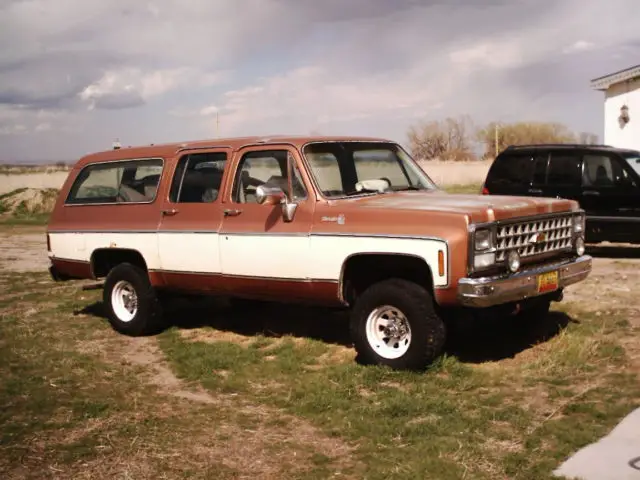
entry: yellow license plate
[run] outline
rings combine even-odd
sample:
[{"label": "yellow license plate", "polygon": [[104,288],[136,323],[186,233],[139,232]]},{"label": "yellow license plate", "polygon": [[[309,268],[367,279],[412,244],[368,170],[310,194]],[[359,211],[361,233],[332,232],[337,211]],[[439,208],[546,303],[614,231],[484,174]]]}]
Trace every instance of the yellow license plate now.
[{"label": "yellow license plate", "polygon": [[558,288],[558,272],[556,271],[540,274],[537,278],[537,289],[538,293],[543,293],[553,291]]}]

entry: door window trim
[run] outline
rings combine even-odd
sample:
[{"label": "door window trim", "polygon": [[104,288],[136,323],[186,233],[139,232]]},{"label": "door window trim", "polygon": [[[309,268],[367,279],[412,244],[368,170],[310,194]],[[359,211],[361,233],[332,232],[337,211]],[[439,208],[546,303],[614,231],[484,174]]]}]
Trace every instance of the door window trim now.
[{"label": "door window trim", "polygon": [[300,205],[316,200],[316,193],[313,187],[310,188],[310,181],[305,166],[297,149],[289,143],[275,143],[274,144],[256,145],[255,144],[244,146],[234,152],[234,156],[228,164],[230,180],[227,183],[228,188],[226,189],[222,203],[230,203],[236,205],[242,205],[246,206],[259,204],[236,202],[234,198],[234,191],[238,178],[238,173],[244,157],[249,153],[258,152],[281,151],[286,152],[293,159],[295,168],[297,168],[301,181],[306,193],[306,197],[295,202]]}]

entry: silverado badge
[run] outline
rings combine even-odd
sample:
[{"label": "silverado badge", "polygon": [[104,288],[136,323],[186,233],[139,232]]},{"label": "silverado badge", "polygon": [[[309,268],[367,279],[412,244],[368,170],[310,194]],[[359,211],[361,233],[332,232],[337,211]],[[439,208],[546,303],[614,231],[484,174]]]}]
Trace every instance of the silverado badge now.
[{"label": "silverado badge", "polygon": [[538,232],[531,236],[531,237],[529,241],[530,243],[535,245],[539,245],[543,243],[547,240],[547,234],[544,232]]}]

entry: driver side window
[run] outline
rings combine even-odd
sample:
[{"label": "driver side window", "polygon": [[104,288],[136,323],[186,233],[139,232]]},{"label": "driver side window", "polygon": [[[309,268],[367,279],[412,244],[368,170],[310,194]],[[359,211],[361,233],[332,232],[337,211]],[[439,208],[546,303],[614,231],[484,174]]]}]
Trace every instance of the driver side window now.
[{"label": "driver side window", "polygon": [[239,163],[234,182],[232,197],[235,203],[257,203],[255,191],[257,187],[264,184],[280,187],[288,195],[287,161],[293,162],[293,171],[294,175],[292,180],[293,190],[293,196],[292,201],[296,202],[307,198],[307,194],[294,158],[285,150],[276,150],[272,151],[258,151],[246,153]]}]

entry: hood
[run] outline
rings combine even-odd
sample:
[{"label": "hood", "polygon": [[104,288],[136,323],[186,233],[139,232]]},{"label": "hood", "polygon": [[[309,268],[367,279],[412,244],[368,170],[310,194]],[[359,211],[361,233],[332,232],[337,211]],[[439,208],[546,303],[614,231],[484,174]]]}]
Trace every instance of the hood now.
[{"label": "hood", "polygon": [[351,200],[357,203],[359,208],[368,207],[384,210],[414,210],[424,212],[428,211],[468,215],[471,222],[476,223],[498,220],[506,220],[511,218],[561,212],[568,212],[576,209],[579,205],[575,201],[564,199],[539,197],[459,194],[450,194],[442,192],[401,192],[363,197]]}]

